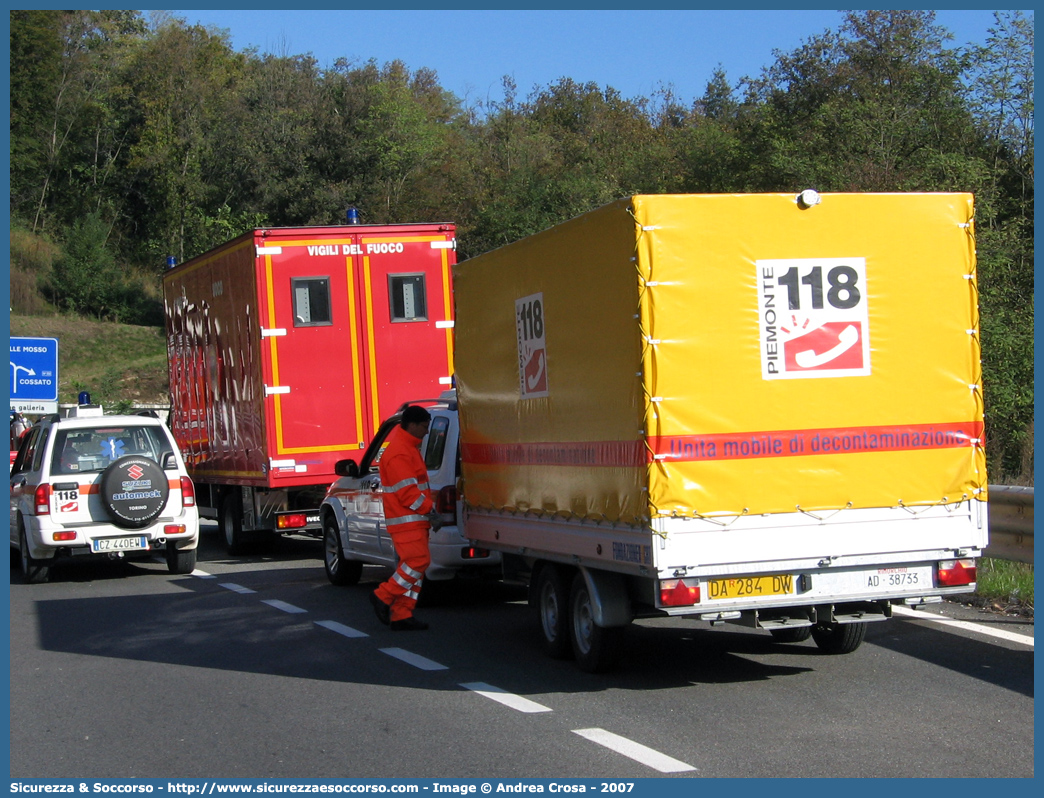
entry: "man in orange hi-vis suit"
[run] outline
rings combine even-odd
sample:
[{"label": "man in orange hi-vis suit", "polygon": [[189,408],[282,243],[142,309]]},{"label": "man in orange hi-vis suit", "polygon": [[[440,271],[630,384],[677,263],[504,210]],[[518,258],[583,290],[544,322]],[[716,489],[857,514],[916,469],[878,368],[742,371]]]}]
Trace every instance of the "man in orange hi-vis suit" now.
[{"label": "man in orange hi-vis suit", "polygon": [[400,561],[395,573],[369,596],[379,620],[394,630],[424,630],[429,626],[413,616],[425,572],[430,562],[428,539],[431,525],[437,523],[426,467],[419,450],[420,444],[429,427],[431,415],[423,407],[407,406],[403,411],[400,423],[389,435],[389,442],[380,460],[378,468],[383,489],[383,503],[387,528]]}]

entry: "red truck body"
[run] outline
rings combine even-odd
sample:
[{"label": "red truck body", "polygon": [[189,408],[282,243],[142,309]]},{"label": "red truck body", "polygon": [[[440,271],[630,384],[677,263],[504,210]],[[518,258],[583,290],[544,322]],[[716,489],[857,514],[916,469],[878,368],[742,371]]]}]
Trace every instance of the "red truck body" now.
[{"label": "red truck body", "polygon": [[[201,511],[230,524],[225,537],[238,530],[302,531],[300,518],[278,524],[278,516],[306,510],[304,529],[318,531],[318,507],[326,487],[335,479],[334,463],[362,453],[380,420],[409,398],[437,394],[449,384],[452,371],[452,313],[451,268],[455,262],[455,225],[453,223],[256,229],[169,270],[163,280],[171,396],[170,424],[192,477],[201,490]],[[242,502],[238,519],[232,505]]]}]

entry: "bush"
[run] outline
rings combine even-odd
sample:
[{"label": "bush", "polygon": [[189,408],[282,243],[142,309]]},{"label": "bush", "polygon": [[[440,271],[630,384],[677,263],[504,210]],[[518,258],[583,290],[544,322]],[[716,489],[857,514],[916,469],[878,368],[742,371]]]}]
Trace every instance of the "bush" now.
[{"label": "bush", "polygon": [[42,315],[54,312],[54,308],[46,299],[42,291],[51,279],[52,264],[61,251],[56,245],[46,239],[20,227],[12,227],[10,234],[10,307],[13,315]]}]

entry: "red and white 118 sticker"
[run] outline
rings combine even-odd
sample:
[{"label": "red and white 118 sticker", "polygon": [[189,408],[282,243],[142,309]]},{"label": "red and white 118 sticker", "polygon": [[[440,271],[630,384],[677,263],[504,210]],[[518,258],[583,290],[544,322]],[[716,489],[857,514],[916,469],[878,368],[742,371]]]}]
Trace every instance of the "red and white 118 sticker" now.
[{"label": "red and white 118 sticker", "polygon": [[541,292],[516,300],[516,323],[520,376],[520,394],[522,399],[538,398],[548,396],[548,384],[543,297]]},{"label": "red and white 118 sticker", "polygon": [[785,379],[865,376],[870,374],[870,352],[865,258],[809,258],[805,259],[769,259],[755,261],[757,274],[762,375],[764,379]]}]

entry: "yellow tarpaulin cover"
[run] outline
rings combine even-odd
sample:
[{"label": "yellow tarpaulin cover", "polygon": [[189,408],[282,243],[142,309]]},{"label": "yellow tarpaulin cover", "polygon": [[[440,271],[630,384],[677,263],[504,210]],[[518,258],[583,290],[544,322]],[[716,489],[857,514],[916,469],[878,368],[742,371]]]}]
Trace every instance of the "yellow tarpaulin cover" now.
[{"label": "yellow tarpaulin cover", "polygon": [[782,194],[634,196],[459,265],[455,276],[457,309],[456,358],[466,496],[472,505],[633,522],[664,515],[707,516],[933,504],[985,497],[981,383],[971,195],[965,194],[826,194],[808,206]]}]

